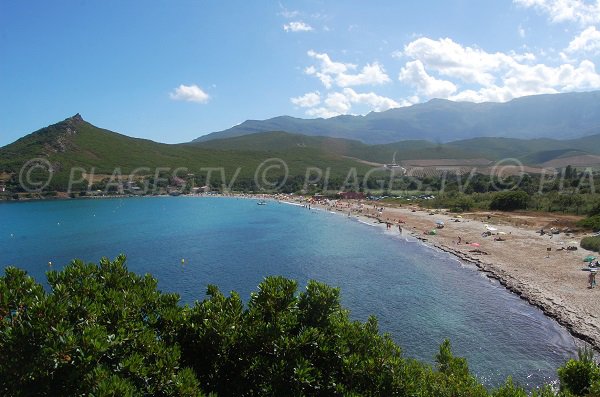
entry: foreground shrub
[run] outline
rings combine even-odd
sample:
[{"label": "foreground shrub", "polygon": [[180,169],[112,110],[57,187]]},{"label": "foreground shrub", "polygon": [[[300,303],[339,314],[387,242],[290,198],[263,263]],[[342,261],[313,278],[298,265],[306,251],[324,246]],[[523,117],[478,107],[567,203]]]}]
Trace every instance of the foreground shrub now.
[{"label": "foreground shrub", "polygon": [[[235,291],[226,297],[214,286],[209,286],[206,299],[191,306],[181,306],[177,295],[158,292],[156,280],[149,276],[140,276],[127,271],[124,255],[114,261],[103,258],[98,266],[74,261],[63,270],[47,272],[49,293],[22,270],[7,267],[0,283],[0,395],[15,396],[79,395],[150,396],[197,396],[214,392],[221,396],[413,396],[431,397],[458,396],[483,397],[489,396],[506,397],[526,396],[525,390],[508,380],[504,386],[490,392],[471,374],[465,359],[454,356],[447,340],[441,345],[434,367],[403,357],[400,348],[386,335],[380,335],[374,316],[363,323],[350,320],[348,311],[340,305],[339,290],[311,280],[304,291],[298,293],[296,282],[282,277],[267,277],[245,306]],[[559,370],[563,395],[599,395],[598,367],[583,355]],[[550,388],[543,388],[535,397],[557,396]]]},{"label": "foreground shrub", "polygon": [[596,390],[600,383],[600,368],[594,363],[592,351],[586,350],[580,351],[578,360],[571,359],[562,367],[558,371],[559,378],[561,382],[561,390],[569,392],[577,396],[599,396],[595,393],[590,393],[593,385]]}]

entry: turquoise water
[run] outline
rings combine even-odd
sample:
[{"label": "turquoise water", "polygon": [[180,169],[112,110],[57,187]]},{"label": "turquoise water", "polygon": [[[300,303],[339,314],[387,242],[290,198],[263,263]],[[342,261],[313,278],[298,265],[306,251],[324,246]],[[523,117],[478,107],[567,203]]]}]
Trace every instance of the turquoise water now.
[{"label": "turquoise water", "polygon": [[180,293],[183,302],[189,303],[203,298],[207,283],[217,284],[224,292],[236,289],[245,300],[266,275],[281,275],[299,280],[302,289],[308,279],[316,279],[341,288],[342,299],[354,319],[365,320],[371,313],[378,317],[381,331],[390,333],[406,355],[432,362],[443,338],[450,339],[457,354],[467,357],[472,370],[488,385],[499,385],[509,374],[520,384],[531,386],[555,380],[557,367],[576,354],[576,342],[564,328],[475,269],[446,254],[381,229],[341,215],[273,202],[258,207],[253,199],[166,197],[14,203],[0,205],[0,266],[14,265],[25,269],[40,282],[51,260],[58,269],[75,257],[95,262],[102,256],[114,257],[122,252],[127,254],[129,269],[139,273],[151,273],[158,278],[160,289]]}]

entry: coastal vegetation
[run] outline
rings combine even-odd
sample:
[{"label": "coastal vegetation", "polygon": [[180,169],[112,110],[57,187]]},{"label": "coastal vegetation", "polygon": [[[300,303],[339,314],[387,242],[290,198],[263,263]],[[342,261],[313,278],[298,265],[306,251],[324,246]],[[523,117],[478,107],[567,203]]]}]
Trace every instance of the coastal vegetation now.
[{"label": "coastal vegetation", "polygon": [[[169,186],[181,187],[181,193],[189,192],[192,187],[209,186],[212,190],[263,191],[276,187],[279,192],[335,192],[341,190],[353,190],[376,194],[387,192],[397,195],[411,191],[474,194],[500,191],[517,187],[532,196],[529,207],[542,210],[584,212],[587,201],[582,204],[576,196],[595,194],[594,178],[599,179],[597,168],[600,164],[600,134],[567,140],[498,138],[484,137],[444,143],[421,140],[406,140],[382,144],[369,144],[356,140],[277,131],[260,132],[255,134],[179,144],[166,144],[130,137],[94,126],[77,114],[60,122],[38,130],[0,149],[0,187],[0,198],[39,198],[67,192],[75,196],[91,194],[100,191],[105,194],[128,192],[134,187],[150,194],[164,193]],[[496,175],[495,163],[509,157],[523,172]],[[386,168],[381,166],[396,161],[409,168]],[[269,186],[258,183],[264,175],[272,182]],[[281,160],[286,165],[269,163],[273,159]],[[41,190],[38,183],[47,181],[47,185]]]},{"label": "coastal vegetation", "polygon": [[157,290],[157,280],[149,275],[141,276],[127,270],[125,257],[121,255],[113,261],[103,258],[98,265],[75,260],[62,270],[47,272],[47,289],[18,268],[8,267],[0,279],[0,375],[0,394],[15,396],[67,395],[171,396],[232,395],[343,396],[449,396],[543,397],[600,396],[600,368],[593,362],[590,352],[585,351],[558,369],[559,389],[546,386],[529,392],[509,379],[494,390],[486,389],[469,370],[466,360],[454,355],[449,341],[442,342],[433,366],[406,357],[388,335],[382,335],[373,316],[365,322],[352,321],[348,311],[340,303],[340,290],[312,280],[299,292],[297,282],[281,277],[266,277],[245,304],[237,293],[224,294],[214,285],[208,286],[206,298],[190,306],[180,304],[178,295]]},{"label": "coastal vegetation", "polygon": [[589,236],[582,239],[580,244],[582,248],[593,251],[596,251],[600,253],[600,236]]}]

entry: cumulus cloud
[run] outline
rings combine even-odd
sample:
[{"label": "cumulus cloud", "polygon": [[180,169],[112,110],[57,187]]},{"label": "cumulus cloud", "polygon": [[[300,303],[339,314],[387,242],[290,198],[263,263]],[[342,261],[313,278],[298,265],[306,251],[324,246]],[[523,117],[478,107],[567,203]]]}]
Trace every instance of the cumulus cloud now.
[{"label": "cumulus cloud", "polygon": [[543,13],[547,14],[550,20],[555,23],[566,22],[577,22],[585,27],[600,22],[600,0],[591,1],[577,0],[512,0],[516,4],[528,8],[533,8]]},{"label": "cumulus cloud", "polygon": [[345,88],[341,91],[329,93],[323,103],[323,106],[314,106],[307,110],[306,114],[310,116],[327,118],[351,113],[353,105],[365,105],[369,110],[376,111],[383,111],[402,106],[393,99],[378,95],[373,92],[363,93],[359,93],[351,88]]},{"label": "cumulus cloud", "polygon": [[[594,63],[586,59],[578,64],[566,63],[556,66],[550,66],[536,62],[536,57],[529,53],[519,54],[513,53],[489,53],[481,49],[461,45],[448,38],[434,40],[423,37],[415,40],[404,47],[403,56],[413,58],[406,62],[399,75],[399,80],[416,88],[419,94],[429,98],[434,97],[478,102],[489,101],[504,102],[519,96],[600,88],[600,75],[596,72]],[[591,40],[583,39],[580,44],[585,42],[589,47]],[[589,30],[587,38],[593,37]]]},{"label": "cumulus cloud", "polygon": [[284,24],[283,27],[286,32],[303,32],[312,31],[313,29],[311,26],[301,21],[295,21],[287,24]]},{"label": "cumulus cloud", "polygon": [[296,105],[300,107],[313,107],[320,104],[321,100],[320,93],[317,91],[313,92],[310,92],[303,95],[303,96],[291,98],[291,102]]},{"label": "cumulus cloud", "polygon": [[324,53],[318,53],[310,49],[307,54],[318,61],[318,65],[311,65],[305,69],[305,73],[317,77],[328,90],[335,84],[339,87],[348,87],[362,85],[378,85],[392,82],[383,67],[377,62],[370,63],[361,68],[358,73],[351,73],[359,68],[355,64],[338,62],[332,60],[328,54]]},{"label": "cumulus cloud", "polygon": [[298,97],[290,98],[291,102],[298,106],[306,108],[306,114],[310,116],[327,118],[344,114],[351,114],[358,106],[361,111],[381,111],[400,106],[406,102],[399,103],[392,99],[372,92],[358,92],[351,87],[367,85],[380,85],[392,82],[380,63],[376,62],[368,63],[360,68],[354,64],[335,61],[326,53],[321,53],[311,50],[306,54],[317,62],[305,68],[304,73],[317,78],[329,92],[322,97],[318,91],[310,92]]},{"label": "cumulus cloud", "polygon": [[566,53],[572,53],[581,52],[590,53],[594,54],[600,52],[600,32],[594,26],[590,26],[583,31],[570,42],[568,46],[565,50]]},{"label": "cumulus cloud", "polygon": [[504,65],[514,62],[513,58],[504,53],[488,53],[480,49],[462,46],[449,38],[443,38],[438,40],[434,40],[424,37],[415,40],[406,45],[403,52],[405,56],[422,61],[425,66],[433,69],[442,75],[459,78],[466,82],[484,85],[488,85],[494,82],[495,77],[492,72],[499,69]]},{"label": "cumulus cloud", "polygon": [[194,84],[187,86],[183,84],[173,90],[169,95],[171,99],[176,100],[201,103],[206,103],[210,100],[210,96],[206,93],[198,86]]},{"label": "cumulus cloud", "polygon": [[426,72],[422,62],[420,60],[416,60],[407,63],[401,70],[399,77],[399,80],[410,84],[416,87],[418,91],[428,97],[442,98],[446,98],[457,91],[456,85],[449,81],[437,79],[431,76]]}]

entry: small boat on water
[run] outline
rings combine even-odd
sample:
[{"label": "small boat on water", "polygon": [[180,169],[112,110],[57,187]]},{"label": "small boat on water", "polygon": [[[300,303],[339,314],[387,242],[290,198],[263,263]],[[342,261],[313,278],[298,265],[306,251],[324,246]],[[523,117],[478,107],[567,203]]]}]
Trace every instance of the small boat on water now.
[{"label": "small boat on water", "polygon": [[267,204],[266,201],[262,200],[258,202],[257,201],[257,205],[265,205]]}]

